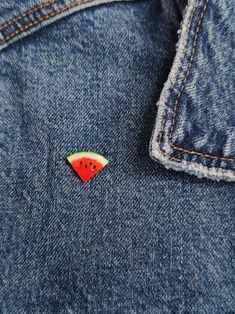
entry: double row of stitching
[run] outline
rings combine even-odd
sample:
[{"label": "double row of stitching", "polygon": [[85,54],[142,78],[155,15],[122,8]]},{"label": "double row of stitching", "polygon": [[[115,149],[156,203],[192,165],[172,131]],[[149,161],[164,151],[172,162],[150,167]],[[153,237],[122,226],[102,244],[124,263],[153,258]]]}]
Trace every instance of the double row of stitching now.
[{"label": "double row of stitching", "polygon": [[[195,33],[191,55],[189,62],[189,66],[184,77],[182,85],[174,103],[173,116],[172,124],[170,130],[169,136],[169,140],[171,147],[178,151],[183,152],[189,154],[196,155],[204,157],[224,161],[235,161],[235,157],[221,157],[210,154],[186,149],[178,146],[172,143],[172,139],[176,121],[178,104],[183,91],[186,85],[187,80],[191,71],[196,50],[198,42],[198,38],[202,23],[203,18],[205,14],[208,4],[209,0],[206,0],[205,4],[202,11],[200,15],[200,19],[197,25]],[[19,34],[44,21],[48,19],[66,11],[75,6],[82,4],[89,3],[95,0],[76,0],[65,6],[50,13],[48,13],[23,26],[18,29],[7,35],[0,41],[0,45],[4,44],[12,38]],[[8,21],[0,25],[0,30],[3,30],[14,23],[15,23],[21,19],[26,17],[33,13],[37,12],[41,9],[46,7],[59,1],[60,0],[50,0],[27,10]],[[163,118],[161,128],[159,136],[159,140],[160,148],[163,141],[163,134],[165,127],[167,115],[169,108],[170,96],[167,101],[166,110],[164,111]],[[190,18],[191,22],[195,13],[195,12],[200,0],[197,0],[197,2],[193,9]],[[180,73],[181,67],[177,76],[176,82],[177,81]],[[182,58],[181,63],[184,62]]]},{"label": "double row of stitching", "polygon": [[[95,0],[76,0],[67,5],[50,13],[48,13],[23,26],[4,37],[1,41],[0,39],[0,45],[1,45],[5,43],[17,35],[23,32],[40,23],[48,19],[66,11],[70,9],[79,5],[88,3],[93,1]],[[8,23],[12,23],[14,22],[13,19],[10,21],[5,23],[5,25]],[[26,11],[21,15],[25,14],[24,17],[27,16]],[[34,13],[35,12],[40,9],[35,9]],[[19,15],[18,17],[15,17],[15,19],[19,18],[20,19]],[[47,3],[44,3],[44,8],[46,4]]]},{"label": "double row of stitching", "polygon": [[31,14],[36,12],[54,3],[60,1],[58,0],[51,0],[46,2],[45,2],[38,5],[25,11],[14,17],[8,21],[0,25],[0,31],[3,30],[14,23],[18,22],[19,20],[24,18],[30,15]]},{"label": "double row of stitching", "polygon": [[[187,154],[196,155],[207,158],[224,161],[230,161],[235,162],[235,157],[222,157],[207,153],[200,152],[183,148],[176,145],[172,143],[174,139],[172,139],[176,121],[178,105],[180,98],[186,85],[187,80],[191,71],[193,64],[194,58],[198,43],[198,39],[204,15],[208,6],[209,0],[206,0],[202,11],[200,15],[200,19],[197,24],[194,38],[193,43],[193,47],[190,58],[188,68],[183,79],[183,83],[178,94],[174,103],[173,114],[173,118],[172,123],[170,128],[169,137],[170,146],[174,149]],[[163,154],[166,154],[161,147],[163,140],[163,135],[165,127],[167,116],[169,109],[170,96],[169,96],[163,116],[159,137],[158,142],[159,140],[159,146]],[[190,18],[191,22],[196,11],[196,7],[198,6],[200,0],[197,0],[197,2],[193,9]],[[180,67],[177,77],[176,82],[178,80],[182,67]],[[183,63],[183,57],[180,62]],[[174,157],[170,157],[171,159]]]}]

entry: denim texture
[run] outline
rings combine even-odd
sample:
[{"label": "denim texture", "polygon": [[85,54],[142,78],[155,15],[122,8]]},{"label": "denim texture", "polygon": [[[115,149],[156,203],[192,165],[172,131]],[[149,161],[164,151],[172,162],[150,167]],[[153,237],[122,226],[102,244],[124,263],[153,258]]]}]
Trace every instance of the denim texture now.
[{"label": "denim texture", "polygon": [[[184,29],[177,35],[181,20],[187,18],[190,6],[181,12],[182,5],[171,0],[142,0],[108,3],[61,15],[57,21],[49,19],[46,23],[16,35],[2,45],[0,56],[1,159],[0,258],[0,314],[20,314],[147,313],[235,313],[234,275],[234,184],[224,181],[218,182],[167,169],[149,155],[150,138],[161,118],[161,103],[156,107],[157,101],[169,82],[168,73],[174,70],[175,46]],[[66,161],[66,156],[70,153],[89,150],[97,152],[109,160],[109,164],[86,184],[82,183]],[[187,115],[187,98],[194,92],[187,84],[179,115]],[[0,5],[6,23],[13,16],[5,0]],[[174,140],[183,141],[179,130],[181,126],[177,120]],[[25,21],[13,21],[15,29],[20,29]],[[201,77],[196,88],[201,100]],[[44,13],[36,11],[29,18],[34,19]],[[202,8],[200,3],[196,15],[198,19]],[[185,120],[184,129],[186,139],[188,127]],[[202,71],[198,68],[193,73],[198,76]],[[198,115],[188,118],[201,120]],[[187,145],[196,145],[193,139]]]},{"label": "denim texture", "polygon": [[235,182],[235,94],[234,89],[235,83],[234,68],[235,60],[234,56],[235,40],[235,19],[234,15],[235,1],[211,0],[190,0],[184,19],[176,57],[172,70],[161,96],[156,124],[153,134],[150,147],[150,154],[168,166],[178,170],[185,170],[198,176],[219,180],[223,179]]},{"label": "denim texture", "polygon": [[[49,24],[67,15],[92,6],[113,2],[117,2],[121,0],[46,0],[48,1],[30,0],[32,1],[25,0],[20,2],[16,0],[10,2],[10,4],[3,2],[2,7],[0,22],[3,21],[0,25],[0,50],[5,48],[11,43],[39,29],[44,26]],[[132,1],[130,0],[122,0],[123,1]],[[0,5],[0,11],[1,9],[1,3]]]}]

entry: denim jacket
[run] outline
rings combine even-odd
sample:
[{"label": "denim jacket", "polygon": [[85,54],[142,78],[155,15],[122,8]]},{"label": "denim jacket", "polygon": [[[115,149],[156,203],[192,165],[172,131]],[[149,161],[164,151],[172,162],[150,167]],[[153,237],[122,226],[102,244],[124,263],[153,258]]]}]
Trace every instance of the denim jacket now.
[{"label": "denim jacket", "polygon": [[[0,224],[0,313],[8,314],[121,313],[207,313],[212,314],[235,313],[234,231],[235,131],[234,53],[235,33],[235,1],[208,0],[2,0],[0,4],[0,132],[1,179]],[[66,155],[83,151],[98,152],[109,160],[108,165],[87,182],[83,184],[67,162]]]}]

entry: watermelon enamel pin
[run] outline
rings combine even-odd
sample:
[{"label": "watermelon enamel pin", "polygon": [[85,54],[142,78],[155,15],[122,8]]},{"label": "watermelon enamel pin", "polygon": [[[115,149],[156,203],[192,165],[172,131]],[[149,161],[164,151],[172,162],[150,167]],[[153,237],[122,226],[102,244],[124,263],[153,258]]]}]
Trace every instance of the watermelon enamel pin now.
[{"label": "watermelon enamel pin", "polygon": [[70,163],[72,167],[79,176],[83,182],[86,182],[102,169],[107,165],[109,161],[101,155],[94,152],[79,152],[72,154],[67,157],[68,162]]}]

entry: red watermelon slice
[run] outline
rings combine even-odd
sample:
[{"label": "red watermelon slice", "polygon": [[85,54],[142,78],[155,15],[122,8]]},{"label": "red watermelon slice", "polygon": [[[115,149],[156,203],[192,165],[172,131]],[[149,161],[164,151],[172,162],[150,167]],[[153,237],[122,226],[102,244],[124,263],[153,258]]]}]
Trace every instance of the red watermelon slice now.
[{"label": "red watermelon slice", "polygon": [[94,152],[78,152],[68,156],[67,159],[75,171],[79,176],[83,182],[86,182],[98,172],[106,166],[109,161],[101,155]]}]

